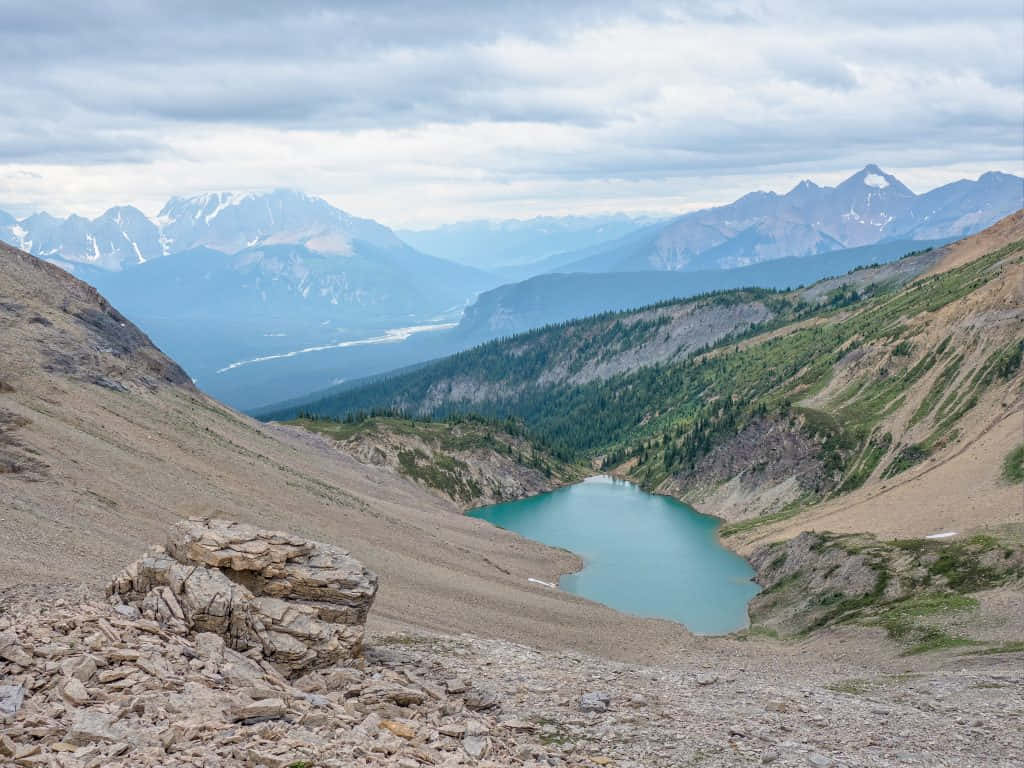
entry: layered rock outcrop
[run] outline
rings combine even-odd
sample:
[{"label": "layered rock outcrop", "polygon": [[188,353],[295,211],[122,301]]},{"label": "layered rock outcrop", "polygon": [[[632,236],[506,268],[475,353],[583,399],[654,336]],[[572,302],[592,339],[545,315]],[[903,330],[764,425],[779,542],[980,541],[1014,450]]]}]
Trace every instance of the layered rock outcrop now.
[{"label": "layered rock outcrop", "polygon": [[166,547],[152,547],[143,557],[126,568],[110,583],[108,594],[124,605],[124,612],[137,610],[159,622],[162,627],[177,634],[212,633],[223,637],[229,648],[243,652],[255,649],[290,677],[312,669],[350,661],[360,656],[365,621],[377,590],[377,577],[343,549],[225,520],[193,518],[173,526]]}]

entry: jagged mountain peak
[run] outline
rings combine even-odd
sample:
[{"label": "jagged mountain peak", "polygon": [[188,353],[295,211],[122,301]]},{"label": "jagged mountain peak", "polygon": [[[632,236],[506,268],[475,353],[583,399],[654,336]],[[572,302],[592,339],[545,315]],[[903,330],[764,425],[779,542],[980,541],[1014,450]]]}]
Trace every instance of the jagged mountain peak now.
[{"label": "jagged mountain peak", "polygon": [[255,245],[289,243],[306,245],[312,250],[342,254],[350,252],[353,240],[363,240],[378,246],[396,247],[402,244],[390,229],[374,221],[353,216],[318,197],[313,197],[294,189],[281,188],[270,191],[207,192],[188,197],[172,197],[156,217],[165,253],[184,250],[203,245],[232,253]]},{"label": "jagged mountain peak", "polygon": [[979,176],[977,181],[981,183],[990,183],[995,182],[1002,183],[1015,181],[1021,183],[1021,179],[1013,175],[998,171],[987,171]]},{"label": "jagged mountain peak", "polygon": [[805,190],[809,189],[818,190],[822,188],[809,179],[803,179],[793,187],[790,191],[791,193],[797,190]]},{"label": "jagged mountain peak", "polygon": [[895,238],[934,240],[967,235],[978,231],[1023,206],[1024,179],[994,171],[975,181],[961,180],[918,195],[877,164],[870,163],[835,186],[821,186],[804,179],[782,196],[764,192],[749,193],[729,204],[688,213],[629,238],[620,239],[580,253],[578,259],[562,259],[558,272],[622,272],[652,270],[683,270],[728,269],[780,258],[814,256],[825,252],[870,245]]},{"label": "jagged mountain peak", "polygon": [[893,175],[888,173],[874,163],[868,165],[839,184],[835,189],[840,190],[865,187],[875,190],[884,190],[906,196],[911,196],[915,194]]},{"label": "jagged mountain peak", "polygon": [[186,208],[195,210],[199,215],[217,213],[229,207],[242,205],[248,202],[265,202],[269,200],[289,200],[306,203],[327,204],[322,198],[310,196],[297,189],[281,187],[270,190],[216,190],[200,192],[192,195],[172,196],[158,213],[157,218],[172,215],[174,211]]},{"label": "jagged mountain peak", "polygon": [[112,220],[120,223],[124,222],[141,223],[148,222],[149,218],[140,210],[134,206],[126,205],[121,205],[112,207],[92,221],[97,222],[105,220]]},{"label": "jagged mountain peak", "polygon": [[770,200],[779,196],[773,191],[755,190],[755,191],[745,194],[737,200],[733,204],[747,203],[757,201]]}]

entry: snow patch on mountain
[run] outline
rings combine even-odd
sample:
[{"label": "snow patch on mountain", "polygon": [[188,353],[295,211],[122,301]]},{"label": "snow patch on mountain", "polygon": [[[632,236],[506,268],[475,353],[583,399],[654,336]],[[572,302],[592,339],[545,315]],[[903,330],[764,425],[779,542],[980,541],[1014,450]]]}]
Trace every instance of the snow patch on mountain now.
[{"label": "snow patch on mountain", "polygon": [[19,248],[26,251],[30,251],[32,246],[32,241],[27,239],[28,232],[19,224],[15,224],[10,230],[12,235],[19,241],[16,244]]},{"label": "snow patch on mountain", "polygon": [[864,181],[865,185],[881,189],[888,187],[889,183],[884,176],[878,174],[870,173],[864,176]]}]

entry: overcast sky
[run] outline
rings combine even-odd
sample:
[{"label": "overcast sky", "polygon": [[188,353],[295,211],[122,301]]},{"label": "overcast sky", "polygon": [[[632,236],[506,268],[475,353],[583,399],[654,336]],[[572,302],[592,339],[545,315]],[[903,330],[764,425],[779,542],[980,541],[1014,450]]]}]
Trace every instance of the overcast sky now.
[{"label": "overcast sky", "polygon": [[804,177],[831,184],[874,161],[919,192],[991,169],[1020,173],[1024,167],[1024,22],[1020,0],[662,3],[452,0],[261,3],[255,0],[189,2],[0,0],[0,104],[0,206],[20,215],[35,209],[95,215],[113,204],[133,203],[152,215],[171,194],[292,186],[393,226],[414,226],[472,218],[611,211],[682,211],[730,200],[755,188],[784,191]]}]

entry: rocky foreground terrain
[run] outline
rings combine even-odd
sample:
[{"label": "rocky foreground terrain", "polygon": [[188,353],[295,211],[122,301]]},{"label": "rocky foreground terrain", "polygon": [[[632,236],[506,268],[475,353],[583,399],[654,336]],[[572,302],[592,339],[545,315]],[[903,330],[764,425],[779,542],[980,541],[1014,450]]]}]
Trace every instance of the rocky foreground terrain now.
[{"label": "rocky foreground terrain", "polygon": [[1017,724],[1024,715],[1024,669],[982,656],[965,656],[954,670],[870,669],[843,659],[812,665],[791,647],[776,657],[723,646],[699,654],[682,649],[673,664],[621,664],[574,652],[546,652],[500,640],[418,633],[382,633],[362,649],[362,625],[376,593],[377,577],[337,548],[223,521],[193,520],[174,526],[165,548],[155,548],[112,580],[106,600],[84,588],[5,590],[0,615],[0,756],[6,765],[69,768],[112,766],[265,766],[272,768],[367,766],[679,766],[683,765],[876,766],[1020,766],[1024,753]]}]

